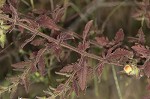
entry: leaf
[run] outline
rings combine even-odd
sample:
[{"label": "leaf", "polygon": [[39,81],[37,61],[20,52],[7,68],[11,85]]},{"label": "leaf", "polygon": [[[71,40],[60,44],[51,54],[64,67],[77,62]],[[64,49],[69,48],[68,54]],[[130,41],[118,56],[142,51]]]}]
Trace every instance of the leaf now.
[{"label": "leaf", "polygon": [[34,34],[31,36],[32,37],[26,40],[25,41],[21,46],[22,50],[23,49],[25,45],[32,41],[36,36],[36,34]]},{"label": "leaf", "polygon": [[93,23],[93,20],[92,20],[88,22],[85,26],[83,33],[83,41],[85,41],[89,31]]},{"label": "leaf", "polygon": [[41,75],[44,76],[45,72],[45,63],[43,54],[40,58],[39,62],[38,63],[38,68]]},{"label": "leaf", "polygon": [[61,41],[65,41],[70,39],[74,39],[74,37],[70,35],[63,33],[59,33],[61,34],[57,36],[57,39]]},{"label": "leaf", "polygon": [[61,84],[58,86],[57,87],[54,93],[58,93],[64,90],[66,86],[63,85],[65,84]]},{"label": "leaf", "polygon": [[136,53],[140,54],[142,58],[145,58],[149,56],[150,55],[150,51],[148,47],[147,48],[144,46],[139,44],[131,47]]},{"label": "leaf", "polygon": [[48,46],[52,51],[53,53],[56,57],[58,61],[60,61],[60,57],[62,50],[61,46],[60,46],[57,44],[53,43],[49,43]]},{"label": "leaf", "polygon": [[26,92],[28,93],[29,91],[29,87],[30,89],[29,85],[30,87],[29,79],[26,77],[22,78],[21,79],[21,83],[24,87]]},{"label": "leaf", "polygon": [[77,96],[79,95],[79,88],[76,80],[74,79],[73,78],[72,87]]},{"label": "leaf", "polygon": [[35,45],[33,46],[38,46],[43,45],[45,40],[42,38],[36,38],[38,39],[34,39],[30,44]]},{"label": "leaf", "polygon": [[103,62],[101,63],[97,66],[96,72],[99,78],[100,78],[101,75],[104,67],[104,63]]},{"label": "leaf", "polygon": [[109,41],[107,37],[97,37],[95,38],[98,44],[104,47],[105,45],[106,47],[109,43]]},{"label": "leaf", "polygon": [[73,72],[73,66],[75,65],[69,65],[64,67],[59,71],[65,73],[69,73]]},{"label": "leaf", "polygon": [[26,66],[30,66],[32,64],[31,61],[24,61],[26,62],[23,61],[21,62],[19,62],[15,64],[10,65],[13,66],[11,67],[22,69]]},{"label": "leaf", "polygon": [[53,21],[55,20],[53,20],[49,17],[45,15],[41,15],[39,18],[38,20],[37,18],[37,23],[39,23],[39,25],[53,30],[59,31],[60,30],[59,26],[57,26],[55,22]]},{"label": "leaf", "polygon": [[145,36],[142,30],[142,28],[140,28],[137,35],[138,38],[138,42],[142,44],[146,43],[145,42]]},{"label": "leaf", "polygon": [[84,64],[82,68],[81,66],[81,69],[77,72],[78,78],[78,82],[80,87],[82,91],[85,90],[86,86],[87,74],[87,69],[88,69],[86,65],[86,61],[84,61],[84,63],[82,64]]},{"label": "leaf", "polygon": [[40,49],[37,54],[36,57],[36,59],[34,64],[36,67],[36,65],[39,61],[41,57],[47,49],[47,47]]},{"label": "leaf", "polygon": [[122,29],[118,29],[120,30],[116,33],[115,39],[115,43],[118,43],[124,40],[124,33]]},{"label": "leaf", "polygon": [[113,52],[109,54],[106,55],[106,58],[109,60],[114,59],[118,59],[122,58],[126,56],[127,57],[132,57],[133,55],[133,53],[132,52],[125,49],[119,48],[117,49]]},{"label": "leaf", "polygon": [[128,41],[134,43],[144,44],[146,41],[145,40],[145,36],[142,30],[142,29],[141,27],[138,31],[137,35],[135,36],[137,37],[128,37]]}]

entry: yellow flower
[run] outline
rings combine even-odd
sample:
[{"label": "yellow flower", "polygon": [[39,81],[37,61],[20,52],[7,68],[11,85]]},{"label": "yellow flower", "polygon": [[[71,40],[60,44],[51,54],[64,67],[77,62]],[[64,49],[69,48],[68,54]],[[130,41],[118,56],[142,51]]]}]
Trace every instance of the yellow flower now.
[{"label": "yellow flower", "polygon": [[132,68],[128,63],[127,65],[125,65],[124,70],[127,74],[131,74],[129,73],[132,72]]},{"label": "yellow flower", "polygon": [[135,65],[131,64],[127,64],[126,66],[125,64],[124,70],[126,74],[131,75],[136,75],[134,76],[138,77],[140,73],[140,69]]}]

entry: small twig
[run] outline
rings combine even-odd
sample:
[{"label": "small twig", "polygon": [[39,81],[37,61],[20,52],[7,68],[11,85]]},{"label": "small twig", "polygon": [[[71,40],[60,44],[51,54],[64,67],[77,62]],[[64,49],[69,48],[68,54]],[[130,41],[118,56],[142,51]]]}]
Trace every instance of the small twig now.
[{"label": "small twig", "polygon": [[[106,8],[110,7],[114,7],[118,5],[120,5],[121,2],[101,2],[100,4],[98,0],[95,0],[89,4],[86,8],[88,8],[84,11],[81,12],[85,12],[82,14],[87,17],[90,15],[96,10],[101,7],[106,7]],[[80,18],[76,19],[76,20],[73,24],[72,22],[72,26],[71,24],[69,28],[73,30],[73,31],[77,29],[79,27],[77,26],[81,26],[79,25],[84,21],[83,18]],[[136,4],[132,2],[125,2],[120,6],[126,6],[124,7],[129,6],[136,6]],[[137,3],[137,5],[140,5],[140,3]]]},{"label": "small twig", "polygon": [[103,33],[106,25],[112,15],[126,2],[124,0],[123,2],[118,5],[118,6],[113,9],[107,17],[105,21],[103,23],[101,29],[101,35]]}]

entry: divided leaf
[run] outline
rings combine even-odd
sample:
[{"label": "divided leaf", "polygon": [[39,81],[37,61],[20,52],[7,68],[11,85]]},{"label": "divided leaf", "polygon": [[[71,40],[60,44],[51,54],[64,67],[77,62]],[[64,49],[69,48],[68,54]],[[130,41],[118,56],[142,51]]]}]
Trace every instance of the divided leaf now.
[{"label": "divided leaf", "polygon": [[119,29],[119,30],[116,34],[115,39],[115,43],[118,43],[124,40],[124,34],[123,29]]},{"label": "divided leaf", "polygon": [[38,20],[37,18],[37,23],[39,23],[39,25],[40,25],[47,28],[58,31],[60,30],[59,26],[57,26],[55,22],[49,17],[45,15],[41,15],[39,18]]},{"label": "divided leaf", "polygon": [[97,37],[95,38],[98,44],[102,46],[107,46],[108,43],[109,45],[109,41],[107,37]]},{"label": "divided leaf", "polygon": [[85,26],[83,33],[83,41],[85,42],[87,36],[90,29],[93,24],[93,20],[92,20],[88,22]]},{"label": "divided leaf", "polygon": [[35,46],[43,45],[45,40],[42,38],[36,38],[38,39],[34,39],[30,44],[34,45]]},{"label": "divided leaf", "polygon": [[96,72],[99,78],[101,75],[104,67],[104,63],[103,62],[101,63],[97,66]]},{"label": "divided leaf", "polygon": [[119,48],[117,49],[113,52],[109,54],[107,54],[106,58],[109,60],[114,59],[112,60],[116,59],[119,59],[125,57],[132,57],[133,55],[133,53],[132,52],[125,49]]},{"label": "divided leaf", "polygon": [[44,76],[45,72],[45,63],[43,54],[40,58],[39,62],[38,63],[38,68],[41,75]]},{"label": "divided leaf", "polygon": [[26,62],[23,61],[21,62],[19,62],[15,64],[10,65],[15,68],[22,69],[26,67],[24,66],[30,66],[32,64],[31,61],[24,61]]},{"label": "divided leaf", "polygon": [[78,82],[80,87],[82,91],[85,90],[86,86],[87,74],[88,70],[87,72],[88,69],[85,61],[84,61],[83,65],[84,64],[82,68],[81,66],[81,69],[77,72],[78,78]]},{"label": "divided leaf", "polygon": [[110,41],[109,40],[108,38],[103,36],[101,37],[97,37],[95,38],[99,45],[103,46],[104,47],[109,47],[109,48],[115,45],[116,45],[124,40],[124,33],[122,29],[118,29],[120,30],[116,33],[114,40]]},{"label": "divided leaf", "polygon": [[35,62],[34,64],[36,67],[36,65],[39,61],[41,57],[47,49],[48,48],[43,48],[39,50],[36,56]]},{"label": "divided leaf", "polygon": [[76,80],[74,79],[73,78],[72,87],[77,96],[79,95],[79,88]]},{"label": "divided leaf", "polygon": [[29,84],[29,78],[25,77],[23,78],[21,78],[21,83],[24,87],[26,92],[28,93],[29,91],[30,82]]},{"label": "divided leaf", "polygon": [[137,35],[139,43],[144,44],[145,42],[145,36],[142,30],[142,28],[140,28]]},{"label": "divided leaf", "polygon": [[73,72],[73,69],[74,65],[68,65],[64,67],[60,70],[60,72],[65,73],[69,73]]},{"label": "divided leaf", "polygon": [[146,48],[145,46],[138,44],[139,45],[132,46],[132,48],[136,53],[140,54],[142,58],[145,58],[149,56],[150,55],[150,51],[148,47]]},{"label": "divided leaf", "polygon": [[142,28],[140,28],[136,36],[137,37],[128,37],[129,42],[136,43],[144,44],[146,41],[145,40],[145,36],[142,30]]}]

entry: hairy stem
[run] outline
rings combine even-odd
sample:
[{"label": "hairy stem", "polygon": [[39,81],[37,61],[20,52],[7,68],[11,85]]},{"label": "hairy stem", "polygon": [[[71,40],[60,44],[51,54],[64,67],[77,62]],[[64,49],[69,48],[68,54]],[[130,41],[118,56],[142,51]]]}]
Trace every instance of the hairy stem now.
[{"label": "hairy stem", "polygon": [[[100,61],[104,61],[103,58],[100,57],[96,55],[88,53],[84,51],[79,50],[79,49],[68,44],[63,42],[59,42],[59,40],[53,38],[35,29],[29,26],[28,26],[25,24],[21,22],[17,22],[19,21],[15,22],[15,25],[19,26],[25,29],[30,31],[33,35],[36,34],[38,36],[40,36],[46,39],[50,42],[52,42],[60,45],[61,46],[71,50],[75,52],[76,52],[82,56],[84,56]],[[2,14],[0,14],[0,19],[1,19],[14,23],[14,20],[13,19],[6,16]],[[115,63],[111,62],[111,63],[110,62],[106,62],[106,63],[116,65],[118,66],[122,66],[122,65]]]}]

